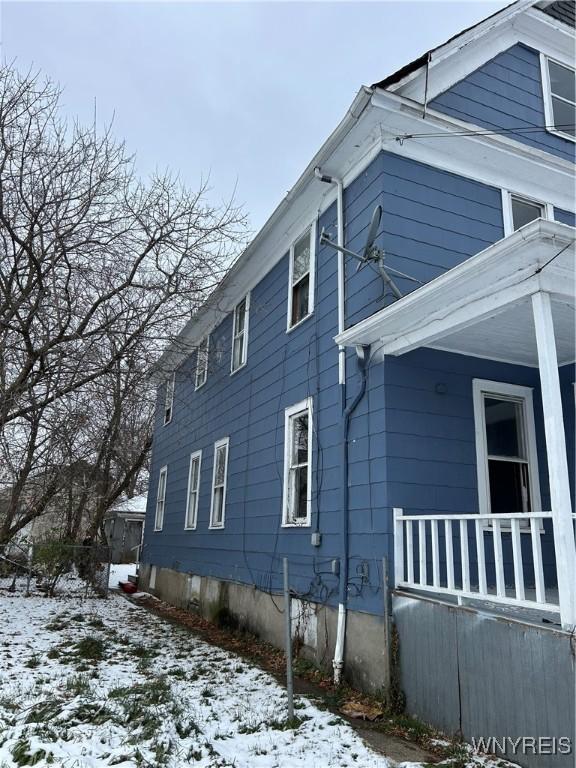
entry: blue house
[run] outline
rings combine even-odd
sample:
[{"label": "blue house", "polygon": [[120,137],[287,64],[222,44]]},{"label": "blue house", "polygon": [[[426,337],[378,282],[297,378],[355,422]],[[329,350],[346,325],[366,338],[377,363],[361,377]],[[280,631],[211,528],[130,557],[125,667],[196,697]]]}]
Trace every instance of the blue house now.
[{"label": "blue house", "polygon": [[[142,585],[167,601],[217,617],[225,613],[272,642],[282,643],[282,564],[288,558],[295,627],[305,654],[366,689],[388,688],[396,678],[405,694],[407,709],[447,731],[473,736],[534,736],[535,747],[512,757],[526,766],[573,765],[558,739],[574,737],[574,660],[570,640],[576,621],[576,552],[574,534],[575,391],[574,170],[575,131],[574,4],[520,0],[357,94],[349,110],[211,298],[182,331],[155,368],[160,380],[141,573]],[[390,653],[392,622],[399,639],[399,657]]]}]

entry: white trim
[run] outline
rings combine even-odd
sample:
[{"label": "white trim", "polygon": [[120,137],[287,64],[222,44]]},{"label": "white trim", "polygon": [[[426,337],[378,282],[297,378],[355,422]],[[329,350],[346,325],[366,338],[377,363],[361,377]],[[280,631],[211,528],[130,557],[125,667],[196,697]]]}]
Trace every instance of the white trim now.
[{"label": "white trim", "polygon": [[[229,442],[230,438],[228,436],[218,440],[214,444],[211,499],[210,520],[209,529],[223,529],[225,526],[225,513],[228,473],[229,447]],[[216,458],[218,450],[224,446],[226,447],[224,473],[224,480],[222,498],[222,520],[218,523],[214,523],[213,519],[214,509],[215,490],[216,468]]]},{"label": "white trim", "polygon": [[[522,3],[517,3],[502,12],[508,11],[511,18],[499,17],[486,20],[469,31],[457,36],[454,40],[432,51],[428,76],[428,99],[432,100],[500,54],[519,43],[540,51],[570,67],[574,55],[573,30],[562,29],[551,22],[555,21],[541,13],[533,12],[528,6],[532,4],[529,0],[522,9]],[[426,64],[423,65],[400,81],[390,86],[390,90],[423,103],[426,77]]]},{"label": "white trim", "polygon": [[[316,257],[316,219],[314,219],[308,228],[303,231],[292,243],[289,250],[289,268],[288,291],[287,314],[287,322],[286,331],[289,332],[298,326],[313,314],[315,301],[315,279]],[[293,265],[295,245],[305,237],[307,234],[309,238],[310,256],[308,278],[309,283],[308,292],[308,310],[307,314],[294,324],[291,323],[293,304]]]},{"label": "white trim", "polygon": [[562,627],[573,632],[576,627],[576,553],[567,455],[561,393],[555,335],[550,296],[543,293],[532,295],[533,314],[538,355],[542,397],[547,460],[554,535],[554,542],[558,589]]},{"label": "white trim", "polygon": [[[210,334],[206,334],[199,342],[196,354],[195,386],[195,391],[203,387],[206,383],[208,375],[210,340]],[[206,348],[204,360],[204,368],[199,377],[200,370],[199,366],[202,347],[206,343]]]},{"label": "white trim", "polygon": [[[313,457],[312,444],[314,431],[313,426],[313,398],[309,397],[285,409],[284,452],[284,470],[282,516],[282,527],[309,527],[311,523],[312,479],[312,463]],[[290,519],[290,510],[288,509],[291,455],[292,443],[292,419],[305,411],[308,415],[308,441],[307,464],[307,515],[305,520],[298,522]]]},{"label": "white trim", "polygon": [[[167,481],[167,472],[168,466],[164,465],[159,471],[157,492],[155,513],[154,526],[154,531],[157,532],[162,531],[165,514]],[[160,492],[162,488],[163,493],[161,498]],[[162,478],[164,478],[163,488],[162,486]]]},{"label": "white trim", "polygon": [[[539,56],[542,88],[543,96],[546,130],[550,133],[572,142],[576,142],[576,137],[550,126],[555,126],[552,104],[552,95],[548,62],[551,61],[571,71],[576,77],[576,72],[573,66],[574,62],[569,63],[561,61],[554,57],[546,55],[541,52]],[[568,103],[572,103],[564,99]]]},{"label": "white trim", "polygon": [[[168,378],[166,381],[165,390],[164,417],[163,426],[165,426],[172,421],[174,404],[175,380],[176,372],[174,371]],[[169,415],[167,419],[167,414]]]},{"label": "white trim", "polygon": [[148,586],[150,590],[154,590],[156,586],[157,570],[157,566],[155,565],[151,565],[150,572],[149,582]]},{"label": "white trim", "polygon": [[[231,349],[230,375],[234,374],[241,369],[247,364],[250,307],[251,294],[250,290],[235,306],[232,311],[232,315],[233,321]],[[243,353],[241,363],[236,367],[234,367],[234,358],[236,334],[237,309],[244,300],[245,304],[244,322],[243,337]]]},{"label": "white trim", "polygon": [[[186,506],[184,525],[184,530],[194,530],[197,526],[197,519],[199,499],[202,458],[202,449],[194,452],[190,455],[188,479],[187,489]],[[189,516],[189,511],[191,487],[190,487],[192,476],[192,468],[194,460],[198,460],[198,478],[194,508],[192,512],[192,524],[188,526]]]},{"label": "white trim", "polygon": [[488,465],[488,457],[484,403],[484,394],[492,395],[496,397],[511,398],[522,403],[524,419],[527,459],[529,473],[531,512],[538,512],[541,508],[539,474],[532,388],[508,383],[479,379],[473,379],[473,395],[478,492],[479,514],[491,514],[490,503]]}]

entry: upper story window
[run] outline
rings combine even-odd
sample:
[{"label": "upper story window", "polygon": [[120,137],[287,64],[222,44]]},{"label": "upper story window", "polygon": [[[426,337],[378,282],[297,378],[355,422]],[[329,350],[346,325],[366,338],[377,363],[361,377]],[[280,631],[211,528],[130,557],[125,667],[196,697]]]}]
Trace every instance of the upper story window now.
[{"label": "upper story window", "polygon": [[293,244],[290,250],[288,311],[288,329],[292,328],[312,313],[314,304],[314,228],[312,227]]},{"label": "upper story window", "polygon": [[233,323],[232,348],[231,373],[246,365],[247,357],[250,293],[234,308]]},{"label": "upper story window", "polygon": [[210,520],[210,528],[223,528],[225,519],[225,509],[227,477],[229,438],[227,437],[216,442],[214,448],[213,478],[212,487],[211,511]]},{"label": "upper story window", "polygon": [[504,226],[504,235],[508,236],[522,227],[539,218],[550,219],[554,218],[552,205],[541,201],[528,198],[503,190],[502,193],[502,199]]},{"label": "upper story window", "polygon": [[284,526],[295,526],[310,525],[311,518],[312,446],[311,436],[312,430],[312,399],[308,399],[286,409],[285,414],[285,445],[284,468],[283,521]]},{"label": "upper story window", "polygon": [[545,204],[537,203],[511,194],[511,207],[513,231],[517,230],[536,219],[545,217]]},{"label": "upper story window", "polygon": [[209,335],[199,342],[197,353],[195,381],[195,389],[198,389],[206,383],[208,372],[209,350]]},{"label": "upper story window", "polygon": [[574,140],[576,136],[576,74],[574,69],[542,56],[543,65],[542,69],[545,104],[546,125],[556,132]]},{"label": "upper story window", "polygon": [[173,409],[174,394],[175,384],[175,371],[168,379],[166,383],[165,399],[164,422],[165,425],[169,423],[172,419]]},{"label": "upper story window", "polygon": [[157,499],[155,515],[154,531],[161,531],[163,527],[165,508],[166,485],[167,481],[167,466],[165,466],[160,469],[157,493]]}]

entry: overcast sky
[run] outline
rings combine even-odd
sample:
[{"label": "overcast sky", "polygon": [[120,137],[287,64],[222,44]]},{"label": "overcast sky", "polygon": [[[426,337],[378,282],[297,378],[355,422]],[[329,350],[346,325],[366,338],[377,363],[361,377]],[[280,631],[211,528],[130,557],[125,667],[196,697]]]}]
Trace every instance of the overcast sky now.
[{"label": "overcast sky", "polygon": [[36,67],[63,86],[65,114],[92,123],[95,98],[99,124],[114,118],[114,131],[136,155],[141,174],[168,167],[179,172],[186,183],[196,187],[202,175],[210,174],[215,199],[228,198],[236,186],[237,201],[243,203],[253,229],[260,228],[344,114],[361,85],[373,83],[454,34],[508,4],[504,2],[403,2],[260,2],[212,3],[126,2],[2,2],[0,9],[2,53],[5,61],[15,60],[20,68]]}]

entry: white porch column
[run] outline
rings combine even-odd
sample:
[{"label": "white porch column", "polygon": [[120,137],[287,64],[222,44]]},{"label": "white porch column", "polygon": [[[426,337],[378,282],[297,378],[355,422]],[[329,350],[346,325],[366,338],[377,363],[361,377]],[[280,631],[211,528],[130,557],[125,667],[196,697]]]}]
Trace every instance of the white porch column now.
[{"label": "white porch column", "polygon": [[551,504],[561,620],[563,628],[570,629],[576,626],[576,548],[571,513],[571,501],[563,416],[554,329],[550,298],[549,293],[539,292],[532,295],[532,302],[536,336],[543,406]]}]

